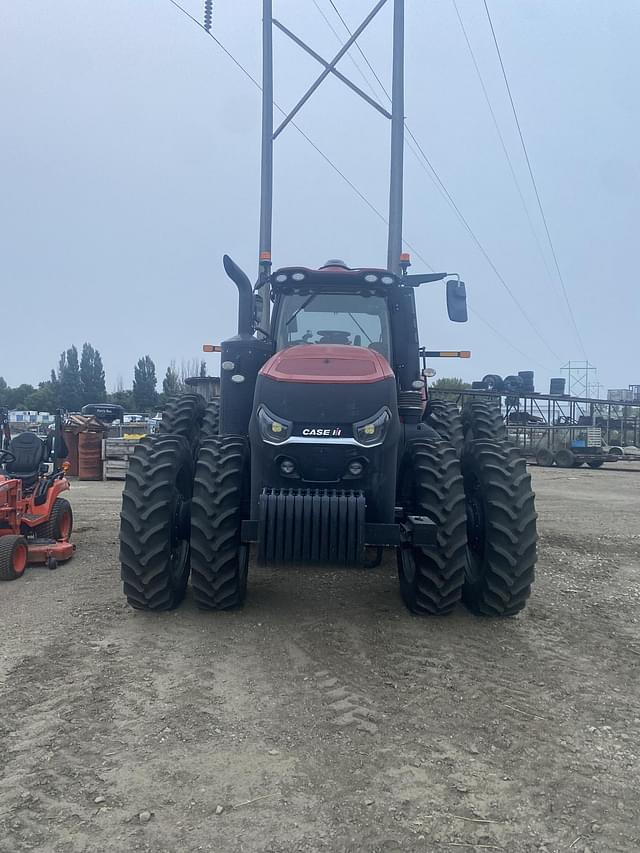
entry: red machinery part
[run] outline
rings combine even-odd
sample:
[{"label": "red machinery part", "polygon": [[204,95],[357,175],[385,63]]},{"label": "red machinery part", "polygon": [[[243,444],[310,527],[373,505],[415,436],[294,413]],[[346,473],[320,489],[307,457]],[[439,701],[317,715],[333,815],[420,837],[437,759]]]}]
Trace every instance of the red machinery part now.
[{"label": "red machinery part", "polygon": [[336,344],[300,345],[279,351],[261,369],[260,374],[271,379],[288,382],[325,383],[370,383],[393,377],[393,371],[385,358],[376,351],[363,348]]},{"label": "red machinery part", "polygon": [[42,543],[38,542],[34,543],[28,542],[28,564],[40,564],[47,563],[51,557],[58,562],[62,562],[71,559],[75,551],[75,545],[68,541],[59,540],[48,543]]}]

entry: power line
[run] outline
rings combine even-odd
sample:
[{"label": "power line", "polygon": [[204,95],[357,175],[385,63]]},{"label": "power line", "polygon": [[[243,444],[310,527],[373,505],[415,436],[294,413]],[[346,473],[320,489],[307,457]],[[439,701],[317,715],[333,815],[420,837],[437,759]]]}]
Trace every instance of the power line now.
[{"label": "power line", "polygon": [[411,130],[407,127],[407,131],[423,157],[424,161],[431,171],[440,190],[455,212],[458,218],[500,282],[524,318],[537,336],[555,358],[560,361],[560,357],[538,329],[506,280],[500,272],[485,248],[478,238],[433,166],[426,153]]},{"label": "power line", "polygon": [[[307,142],[360,198],[384,223],[388,224],[386,219],[358,188],[316,144],[295,121],[291,121],[292,125]],[[250,81],[255,85],[258,90],[263,91],[260,83],[236,57],[199,21],[175,0],[168,1],[179,10],[212,39]],[[286,110],[274,101],[274,106],[283,116],[287,115]]]},{"label": "power line", "polygon": [[531,215],[519,181],[498,122],[480,69],[456,0],[452,0],[453,5],[483,93],[489,111],[512,177],[519,196],[533,236],[551,284],[552,282],[551,272],[537,232],[533,223]]},{"label": "power line", "polygon": [[[419,152],[418,160],[426,172],[425,163],[429,170],[427,173],[443,196],[451,206],[462,224],[502,285],[507,292],[526,321],[539,339],[554,357],[557,361],[562,360],[539,330],[522,305],[512,289],[498,269],[492,259],[464,216],[420,144],[418,140],[405,121],[405,128],[411,140]],[[357,48],[378,82],[382,90],[390,101],[391,97],[360,46],[356,43]],[[329,0],[332,7],[340,19],[347,32],[352,36],[352,32],[333,0]],[[420,156],[424,162],[420,162]]]},{"label": "power line", "polygon": [[[388,220],[345,174],[294,121],[290,121],[292,125],[322,158],[342,179],[372,211],[384,224],[388,226]],[[210,31],[175,0],[168,1],[193,22],[215,42],[225,54],[256,87],[259,91],[263,91],[260,83],[246,68]],[[470,312],[489,328],[510,347],[525,358],[541,366],[546,370],[550,369],[519,349],[511,340],[497,329],[476,310],[470,308]],[[403,238],[403,243],[430,271],[435,270],[422,254],[407,240]],[[282,115],[286,114],[284,109],[274,101],[274,105]]]},{"label": "power line", "polygon": [[543,207],[519,120],[499,45],[487,1],[483,0],[484,6],[494,43],[517,129],[542,220],[558,277],[561,284],[562,290],[573,326],[579,343],[586,360],[586,350],[577,325],[557,256],[553,241],[548,227],[547,220]]},{"label": "power line", "polygon": [[[391,104],[391,96],[371,63],[358,42],[356,41],[354,45],[362,57],[378,84],[387,101]],[[313,0],[314,4],[331,30],[338,40],[340,45],[344,44],[343,40],[327,16],[319,5],[318,0]],[[328,0],[349,36],[352,36],[352,31],[333,0]],[[361,76],[366,82],[371,92],[375,95],[374,89],[369,79],[351,54],[347,54],[353,63],[357,68]],[[410,139],[406,144],[418,162],[422,165],[420,155]],[[435,185],[435,183],[430,173],[427,173]]]}]

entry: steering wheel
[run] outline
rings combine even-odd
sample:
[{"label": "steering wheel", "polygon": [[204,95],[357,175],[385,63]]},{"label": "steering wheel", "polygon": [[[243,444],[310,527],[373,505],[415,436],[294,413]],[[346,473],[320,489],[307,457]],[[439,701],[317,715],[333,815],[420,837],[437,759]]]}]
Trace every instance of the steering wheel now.
[{"label": "steering wheel", "polygon": [[4,465],[7,463],[12,463],[16,461],[16,457],[14,453],[7,449],[0,449],[0,465]]},{"label": "steering wheel", "polygon": [[349,345],[350,343],[351,332],[340,330],[318,330],[317,334],[321,337],[320,343],[325,344],[338,344]]}]

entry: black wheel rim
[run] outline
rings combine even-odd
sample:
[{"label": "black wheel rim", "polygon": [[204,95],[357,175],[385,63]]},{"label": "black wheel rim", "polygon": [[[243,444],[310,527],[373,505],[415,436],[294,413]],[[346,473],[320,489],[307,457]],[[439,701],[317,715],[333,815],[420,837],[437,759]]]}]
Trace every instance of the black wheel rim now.
[{"label": "black wheel rim", "polygon": [[480,482],[474,474],[468,474],[465,478],[465,495],[467,522],[467,552],[466,571],[469,582],[475,583],[481,578],[481,571],[485,553],[486,535],[486,523],[484,503],[482,496],[482,491]]}]

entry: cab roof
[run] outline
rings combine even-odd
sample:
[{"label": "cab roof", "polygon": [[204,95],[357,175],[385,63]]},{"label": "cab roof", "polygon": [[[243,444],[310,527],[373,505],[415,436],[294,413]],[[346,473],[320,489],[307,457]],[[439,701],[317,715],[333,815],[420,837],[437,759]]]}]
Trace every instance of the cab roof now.
[{"label": "cab roof", "polygon": [[291,267],[281,268],[273,272],[270,278],[271,284],[274,289],[287,288],[334,286],[374,287],[389,286],[400,283],[399,278],[386,269],[370,268],[349,269],[342,266],[326,266],[320,269],[312,269],[304,267]]}]

